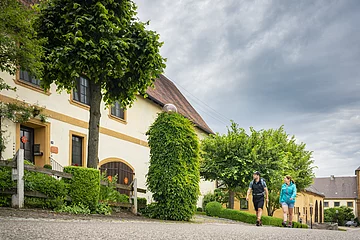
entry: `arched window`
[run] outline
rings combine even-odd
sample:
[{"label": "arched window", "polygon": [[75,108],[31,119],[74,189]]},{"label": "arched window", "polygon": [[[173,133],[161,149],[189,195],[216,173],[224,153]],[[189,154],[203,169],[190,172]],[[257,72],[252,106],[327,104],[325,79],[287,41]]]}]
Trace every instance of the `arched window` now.
[{"label": "arched window", "polygon": [[[102,161],[103,163],[100,162],[100,169],[101,173],[106,172],[107,177],[108,176],[117,176],[117,183],[119,184],[123,184],[128,185],[133,181],[135,173],[133,168],[128,164],[124,161],[120,159],[108,159]],[[130,191],[117,189],[120,193],[130,195]]]},{"label": "arched window", "polygon": [[318,223],[319,221],[319,215],[318,212],[319,214],[318,207],[318,202],[316,199],[315,208],[315,223]]}]

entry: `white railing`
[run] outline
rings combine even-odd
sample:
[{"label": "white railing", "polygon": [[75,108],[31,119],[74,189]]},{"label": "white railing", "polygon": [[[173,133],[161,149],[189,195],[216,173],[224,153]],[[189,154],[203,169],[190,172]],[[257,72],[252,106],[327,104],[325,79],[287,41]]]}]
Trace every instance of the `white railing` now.
[{"label": "white railing", "polygon": [[50,161],[52,168],[52,170],[56,170],[57,171],[63,172],[64,167],[60,164],[54,159],[51,157],[50,156]]}]

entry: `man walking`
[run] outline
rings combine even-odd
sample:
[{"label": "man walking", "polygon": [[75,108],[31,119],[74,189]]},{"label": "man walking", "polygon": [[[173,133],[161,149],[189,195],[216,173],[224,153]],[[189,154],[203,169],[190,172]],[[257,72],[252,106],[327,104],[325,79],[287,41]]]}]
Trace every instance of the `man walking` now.
[{"label": "man walking", "polygon": [[247,195],[246,199],[248,202],[250,193],[252,192],[253,198],[253,202],[256,213],[257,219],[256,226],[262,226],[261,217],[264,204],[264,199],[266,194],[266,199],[267,203],[269,201],[268,196],[269,196],[267,187],[265,182],[264,179],[260,178],[260,174],[257,170],[253,175],[253,181],[250,182],[249,189],[248,188]]}]

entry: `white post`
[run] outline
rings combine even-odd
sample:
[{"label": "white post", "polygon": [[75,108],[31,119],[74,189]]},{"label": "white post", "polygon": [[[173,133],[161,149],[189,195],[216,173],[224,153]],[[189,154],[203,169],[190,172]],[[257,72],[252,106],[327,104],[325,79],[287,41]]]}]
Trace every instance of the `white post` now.
[{"label": "white post", "polygon": [[12,179],[13,181],[17,181],[17,194],[13,195],[12,198],[12,207],[17,208],[23,208],[24,204],[24,150],[20,148],[14,158],[16,162],[16,168],[12,168]]},{"label": "white post", "polygon": [[137,214],[137,208],[138,210],[137,201],[137,179],[135,178],[133,183],[133,187],[134,191],[133,189],[134,194],[133,195],[134,199],[133,202],[134,206],[133,211],[134,214]]}]

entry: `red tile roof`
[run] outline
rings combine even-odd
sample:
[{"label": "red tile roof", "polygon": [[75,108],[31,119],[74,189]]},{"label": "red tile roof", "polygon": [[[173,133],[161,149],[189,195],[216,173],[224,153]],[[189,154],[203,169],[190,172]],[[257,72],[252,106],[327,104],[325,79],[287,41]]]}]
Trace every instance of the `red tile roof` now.
[{"label": "red tile roof", "polygon": [[190,120],[200,129],[209,134],[213,134],[213,132],[199,114],[192,106],[183,95],[171,80],[170,80],[163,75],[159,75],[161,76],[155,81],[155,88],[149,88],[147,91],[148,97],[153,101],[162,106],[169,103],[173,104],[178,108],[178,112]]}]

